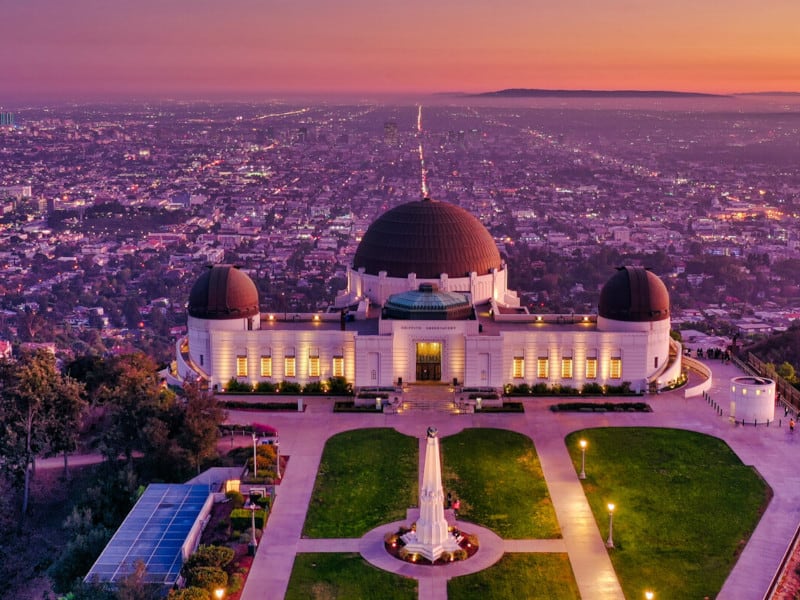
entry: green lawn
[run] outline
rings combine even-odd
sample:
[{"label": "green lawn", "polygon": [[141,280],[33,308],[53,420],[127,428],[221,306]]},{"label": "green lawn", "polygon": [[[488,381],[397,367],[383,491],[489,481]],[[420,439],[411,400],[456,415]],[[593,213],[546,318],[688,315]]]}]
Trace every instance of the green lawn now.
[{"label": "green lawn", "polygon": [[374,568],[356,553],[308,553],[296,555],[285,599],[290,600],[347,600],[371,598],[386,600],[417,600],[417,580],[402,577]]},{"label": "green lawn", "polygon": [[440,442],[445,493],[450,491],[461,500],[460,518],[489,528],[502,537],[511,539],[546,538],[560,538],[560,531],[534,446],[529,438],[515,432],[496,429],[473,428],[467,429],[456,435],[442,438]]},{"label": "green lawn", "polygon": [[303,535],[314,538],[334,538],[359,537],[380,524],[405,519],[407,508],[418,505],[418,440],[387,428],[372,428],[343,432],[332,437],[327,441],[322,457],[304,527]]},{"label": "green lawn", "polygon": [[518,598],[529,600],[569,600],[581,598],[567,555],[560,553],[536,554],[506,553],[499,562],[488,569],[474,574],[451,579],[448,583],[448,600],[471,600],[477,598],[484,600],[510,600]]},{"label": "green lawn", "polygon": [[604,539],[608,533],[607,502],[615,503],[613,528],[615,548],[609,552],[627,598],[640,598],[646,588],[654,590],[658,599],[715,597],[758,521],[771,496],[769,488],[753,469],[744,465],[723,441],[703,434],[681,430],[646,428],[600,428],[575,432],[565,439],[577,471],[580,467],[579,439],[587,439],[585,491]]}]

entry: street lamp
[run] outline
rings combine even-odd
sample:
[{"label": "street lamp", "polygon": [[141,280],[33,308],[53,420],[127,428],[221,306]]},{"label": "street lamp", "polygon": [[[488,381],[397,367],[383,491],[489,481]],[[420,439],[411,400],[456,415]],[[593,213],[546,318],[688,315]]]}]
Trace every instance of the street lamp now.
[{"label": "street lamp", "polygon": [[214,590],[214,595],[217,600],[221,600],[223,599],[225,594],[225,590],[222,588],[218,588]]},{"label": "street lamp", "polygon": [[646,600],[653,600],[654,596],[654,593],[651,591],[647,590],[646,592],[645,590],[645,596]]},{"label": "street lamp", "polygon": [[613,535],[613,512],[616,506],[612,503],[608,503],[607,507],[609,515],[609,529],[608,538],[606,542],[606,547],[610,549],[610,548],[614,548]]},{"label": "street lamp", "polygon": [[257,479],[257,448],[256,444],[257,440],[257,436],[255,432],[252,433],[253,447],[253,477]]},{"label": "street lamp", "polygon": [[579,474],[579,479],[586,479],[585,464],[585,453],[587,445],[587,441],[584,439],[579,440],[579,445],[581,449],[581,470]]},{"label": "street lamp", "polygon": [[279,481],[281,478],[280,463],[280,442],[277,440],[275,440],[274,445],[276,452],[276,479]]},{"label": "street lamp", "polygon": [[255,531],[255,513],[258,508],[257,504],[251,500],[250,504],[251,516],[251,540],[248,545],[248,549],[250,556],[255,556],[257,545],[257,541]]}]

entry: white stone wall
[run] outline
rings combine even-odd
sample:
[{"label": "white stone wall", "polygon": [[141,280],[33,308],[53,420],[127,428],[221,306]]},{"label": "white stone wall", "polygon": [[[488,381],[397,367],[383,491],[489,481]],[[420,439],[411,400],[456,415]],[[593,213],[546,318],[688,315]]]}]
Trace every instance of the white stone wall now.
[{"label": "white stone wall", "polygon": [[775,420],[775,397],[776,387],[774,381],[766,378],[747,376],[742,376],[730,379],[730,407],[729,412],[731,417],[739,421],[743,419],[750,424],[756,421],[760,423]]},{"label": "white stone wall", "polygon": [[383,306],[390,295],[418,289],[421,283],[431,283],[437,285],[441,291],[466,292],[470,293],[473,304],[478,304],[486,302],[493,298],[497,302],[514,306],[520,305],[516,293],[507,289],[507,270],[502,268],[491,273],[480,275],[473,273],[466,277],[450,277],[445,274],[438,278],[428,279],[417,278],[412,272],[407,278],[389,277],[383,272],[378,275],[367,274],[348,268],[348,286],[344,293],[336,299],[336,306],[342,307],[352,303],[363,297],[369,298],[372,303]]}]

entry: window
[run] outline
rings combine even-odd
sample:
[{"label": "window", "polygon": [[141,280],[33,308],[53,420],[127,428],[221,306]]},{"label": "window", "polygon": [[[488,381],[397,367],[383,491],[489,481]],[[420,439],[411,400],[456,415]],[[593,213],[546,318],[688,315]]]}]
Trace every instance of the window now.
[{"label": "window", "polygon": [[597,357],[590,357],[586,359],[586,379],[597,379]]},{"label": "window", "polygon": [[272,377],[272,360],[271,356],[262,356],[260,363],[260,369],[261,377],[269,378]]},{"label": "window", "polygon": [[524,357],[514,357],[513,362],[512,376],[516,379],[524,378],[524,371],[525,373],[524,364]]},{"label": "window", "polygon": [[286,377],[296,377],[296,360],[294,356],[289,357],[285,357],[284,362],[284,373]]},{"label": "window", "polygon": [[537,377],[540,379],[547,379],[549,376],[549,361],[547,357],[539,357],[537,361]]},{"label": "window", "polygon": [[320,377],[320,359],[318,355],[316,356],[309,356],[309,377]]},{"label": "window", "polygon": [[657,356],[655,357],[654,358],[654,368],[658,368],[658,366],[659,360]]},{"label": "window", "polygon": [[236,377],[247,377],[247,357],[241,355],[236,357]]},{"label": "window", "polygon": [[200,354],[199,358],[200,366],[202,367],[204,364],[204,355],[202,354]]},{"label": "window", "polygon": [[562,357],[561,364],[561,379],[572,379],[573,375],[573,361],[572,357]]},{"label": "window", "polygon": [[334,356],[333,361],[333,377],[344,377],[344,363],[343,356]]},{"label": "window", "polygon": [[619,379],[622,377],[621,372],[621,357],[612,357],[610,360],[610,379]]}]

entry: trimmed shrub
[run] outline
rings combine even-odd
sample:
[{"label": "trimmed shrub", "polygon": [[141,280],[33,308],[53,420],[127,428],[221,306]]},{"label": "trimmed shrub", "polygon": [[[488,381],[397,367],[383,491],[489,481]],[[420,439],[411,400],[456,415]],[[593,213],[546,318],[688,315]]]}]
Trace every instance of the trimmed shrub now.
[{"label": "trimmed shrub", "polygon": [[601,384],[594,382],[586,383],[582,386],[582,393],[585,395],[602,395],[606,392],[604,388]]},{"label": "trimmed shrub", "polygon": [[285,381],[280,383],[279,393],[288,395],[293,394],[300,394],[302,389],[300,384],[297,382]]},{"label": "trimmed shrub", "polygon": [[227,587],[228,577],[227,573],[218,567],[208,566],[199,566],[186,571],[186,578],[188,587],[197,587],[211,591],[218,588],[223,588]]},{"label": "trimmed shrub", "polygon": [[211,600],[211,595],[209,591],[203,588],[197,587],[189,587],[179,590],[171,590],[167,596],[167,600]]},{"label": "trimmed shrub", "polygon": [[306,384],[302,389],[302,393],[307,394],[322,394],[326,391],[324,386],[322,382],[318,381],[314,381]]},{"label": "trimmed shrub", "polygon": [[254,389],[255,393],[275,393],[279,387],[274,382],[268,381],[260,381],[255,384]]},{"label": "trimmed shrub", "polygon": [[240,381],[233,376],[227,383],[224,388],[226,392],[243,393],[252,392],[252,387],[249,383]]},{"label": "trimmed shrub", "polygon": [[184,564],[182,571],[186,573],[194,568],[204,566],[224,568],[233,560],[235,554],[234,550],[225,546],[211,545],[200,545],[196,551],[190,556]]},{"label": "trimmed shrub", "polygon": [[352,384],[348,383],[344,377],[331,377],[328,381],[328,393],[332,395],[353,395],[353,389]]},{"label": "trimmed shrub", "polygon": [[230,491],[226,492],[226,496],[232,503],[234,509],[241,508],[244,506],[244,496],[240,492],[236,491]]},{"label": "trimmed shrub", "polygon": [[[230,517],[232,529],[240,531],[248,530],[251,526],[251,510],[242,508],[233,510]],[[262,509],[255,511],[255,525],[257,529],[263,529],[266,518],[266,511]]]}]

